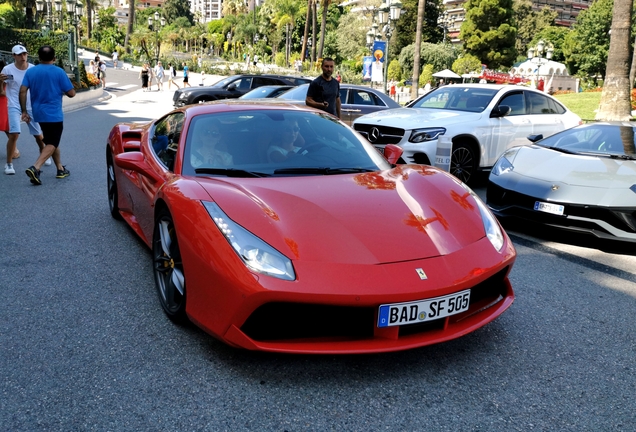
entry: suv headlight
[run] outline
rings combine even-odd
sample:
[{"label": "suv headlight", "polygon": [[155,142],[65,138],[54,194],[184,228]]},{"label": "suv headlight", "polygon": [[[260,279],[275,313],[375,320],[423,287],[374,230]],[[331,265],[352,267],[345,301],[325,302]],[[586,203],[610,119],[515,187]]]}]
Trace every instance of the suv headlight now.
[{"label": "suv headlight", "polygon": [[419,143],[433,140],[438,139],[439,135],[443,135],[447,130],[444,128],[424,128],[422,129],[416,129],[412,130],[411,134],[408,141],[414,143]]},{"label": "suv headlight", "polygon": [[219,229],[226,238],[237,254],[248,268],[256,272],[264,274],[284,280],[295,280],[295,274],[292,263],[288,258],[259,238],[229,218],[220,208],[216,203],[203,201],[203,204],[214,222]]}]

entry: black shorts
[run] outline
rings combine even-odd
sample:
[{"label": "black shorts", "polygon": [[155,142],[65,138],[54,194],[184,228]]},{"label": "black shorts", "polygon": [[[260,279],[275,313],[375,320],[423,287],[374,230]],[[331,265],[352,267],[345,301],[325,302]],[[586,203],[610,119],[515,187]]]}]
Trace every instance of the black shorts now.
[{"label": "black shorts", "polygon": [[183,82],[186,83],[188,83],[188,77],[187,76],[183,78]]},{"label": "black shorts", "polygon": [[39,122],[41,128],[43,133],[43,140],[46,145],[52,145],[56,148],[58,147],[60,142],[63,130],[63,122]]}]

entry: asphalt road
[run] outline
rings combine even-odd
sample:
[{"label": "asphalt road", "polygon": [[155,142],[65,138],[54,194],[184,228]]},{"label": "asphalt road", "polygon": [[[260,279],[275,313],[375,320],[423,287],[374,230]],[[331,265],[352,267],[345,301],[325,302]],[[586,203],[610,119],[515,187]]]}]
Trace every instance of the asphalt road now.
[{"label": "asphalt road", "polygon": [[518,257],[511,278],[517,297],[511,309],[487,327],[452,342],[400,353],[352,356],[298,356],[255,353],[229,348],[192,326],[175,326],[164,316],[157,299],[152,277],[150,253],[126,225],[109,217],[106,195],[105,144],[109,130],[117,121],[144,120],[170,110],[169,93],[131,91],[106,103],[66,114],[62,148],[63,161],[72,173],[67,179],[56,180],[53,166],[43,168],[43,186],[32,186],[23,171],[36,159],[36,146],[26,134],[18,140],[23,156],[15,162],[16,176],[0,175],[0,287],[4,300],[0,302],[0,431],[109,431],[244,430],[299,431],[311,430],[544,431],[632,431],[636,424],[635,314],[636,282],[634,256],[613,254],[514,234]]}]

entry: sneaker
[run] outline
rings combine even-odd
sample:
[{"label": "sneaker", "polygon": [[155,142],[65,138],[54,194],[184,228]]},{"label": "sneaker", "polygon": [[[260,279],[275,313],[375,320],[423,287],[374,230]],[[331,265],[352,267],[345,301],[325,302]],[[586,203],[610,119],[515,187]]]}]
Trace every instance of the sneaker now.
[{"label": "sneaker", "polygon": [[56,178],[60,179],[68,177],[70,174],[69,170],[66,169],[64,165],[62,170],[57,170],[57,173]]},{"label": "sneaker", "polygon": [[47,159],[44,164],[46,166],[50,166],[52,163],[52,159],[51,157]]},{"label": "sneaker", "polygon": [[12,163],[7,163],[6,165],[5,163],[4,173],[7,175],[11,175],[15,174],[15,170]]},{"label": "sneaker", "polygon": [[34,166],[30,166],[25,172],[29,176],[30,180],[31,183],[35,185],[41,185],[42,183],[40,179],[40,170],[37,170]]}]

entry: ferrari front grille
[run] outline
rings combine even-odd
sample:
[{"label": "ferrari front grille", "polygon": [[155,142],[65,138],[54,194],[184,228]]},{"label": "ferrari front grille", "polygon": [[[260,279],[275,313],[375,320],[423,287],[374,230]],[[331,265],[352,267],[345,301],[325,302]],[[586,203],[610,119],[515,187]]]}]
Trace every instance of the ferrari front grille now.
[{"label": "ferrari front grille", "polygon": [[287,303],[268,303],[258,308],[248,319],[240,329],[249,337],[257,341],[298,339],[311,338],[325,338],[344,337],[350,339],[364,339],[373,337],[374,327],[374,308],[359,308],[309,304]]},{"label": "ferrari front grille", "polygon": [[[253,312],[240,329],[250,338],[257,341],[276,341],[318,339],[327,340],[361,340],[373,338],[376,324],[376,307],[356,307],[274,302],[261,306]],[[497,303],[504,298],[506,290],[504,279],[509,268],[505,268],[495,275],[471,288],[470,306],[468,310],[461,314],[424,323],[400,326],[399,337],[441,330],[448,318],[451,324],[481,311]]]}]

